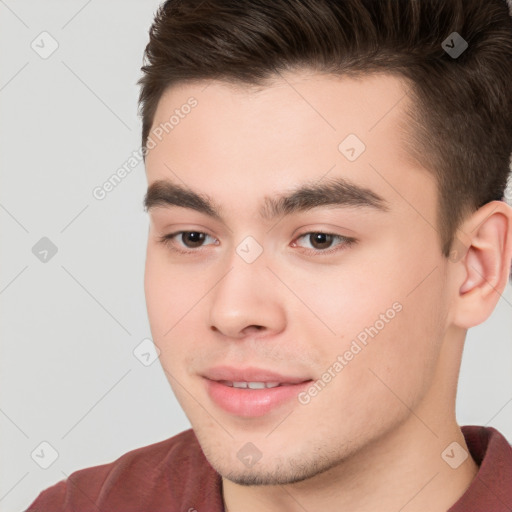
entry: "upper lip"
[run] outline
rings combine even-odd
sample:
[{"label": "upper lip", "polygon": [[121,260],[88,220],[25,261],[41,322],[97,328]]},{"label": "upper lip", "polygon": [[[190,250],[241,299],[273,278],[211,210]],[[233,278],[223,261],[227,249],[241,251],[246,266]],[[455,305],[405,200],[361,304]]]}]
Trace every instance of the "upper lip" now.
[{"label": "upper lip", "polygon": [[209,369],[204,372],[203,376],[210,380],[219,381],[242,382],[274,382],[290,384],[296,384],[311,380],[310,378],[292,376],[280,374],[276,372],[264,369],[253,367],[239,368],[235,368],[227,366],[218,366]]}]

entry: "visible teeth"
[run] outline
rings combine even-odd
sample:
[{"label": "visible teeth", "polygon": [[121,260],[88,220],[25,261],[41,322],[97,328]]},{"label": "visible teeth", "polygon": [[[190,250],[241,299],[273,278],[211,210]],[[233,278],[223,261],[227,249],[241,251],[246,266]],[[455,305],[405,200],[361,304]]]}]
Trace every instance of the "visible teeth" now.
[{"label": "visible teeth", "polygon": [[263,389],[266,387],[264,382],[249,382],[247,386],[251,389]]},{"label": "visible teeth", "polygon": [[273,388],[278,386],[281,384],[278,382],[226,382],[226,384],[236,388],[245,389],[249,388],[250,389],[258,389]]}]

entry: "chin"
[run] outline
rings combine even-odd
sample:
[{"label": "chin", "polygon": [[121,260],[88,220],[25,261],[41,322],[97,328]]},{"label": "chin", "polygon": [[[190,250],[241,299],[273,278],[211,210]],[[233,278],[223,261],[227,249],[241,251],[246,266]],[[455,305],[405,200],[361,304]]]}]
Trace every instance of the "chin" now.
[{"label": "chin", "polygon": [[318,460],[305,461],[303,458],[299,460],[290,459],[286,461],[267,462],[266,466],[263,466],[258,463],[253,468],[239,469],[234,470],[233,466],[241,464],[238,460],[231,462],[224,460],[221,464],[217,464],[216,461],[209,461],[213,468],[224,478],[236,484],[245,486],[278,485],[284,485],[297,483],[307,480],[325,472],[338,465],[342,461],[336,460]]}]

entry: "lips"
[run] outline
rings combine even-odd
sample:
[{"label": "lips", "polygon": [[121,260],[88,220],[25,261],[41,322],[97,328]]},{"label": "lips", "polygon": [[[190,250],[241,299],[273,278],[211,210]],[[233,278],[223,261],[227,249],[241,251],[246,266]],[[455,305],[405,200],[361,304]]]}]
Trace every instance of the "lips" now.
[{"label": "lips", "polygon": [[226,366],[220,366],[209,369],[203,376],[211,380],[217,381],[234,382],[254,382],[275,383],[288,385],[297,384],[311,379],[308,377],[300,377],[285,375],[269,370],[261,369],[254,367],[250,367],[239,369]]},{"label": "lips", "polygon": [[290,401],[297,398],[298,394],[309,385],[312,379],[305,377],[300,377],[281,374],[276,372],[252,367],[240,369],[224,366],[210,369],[203,376],[207,392],[211,400],[224,411],[236,416],[248,418],[262,416]]}]

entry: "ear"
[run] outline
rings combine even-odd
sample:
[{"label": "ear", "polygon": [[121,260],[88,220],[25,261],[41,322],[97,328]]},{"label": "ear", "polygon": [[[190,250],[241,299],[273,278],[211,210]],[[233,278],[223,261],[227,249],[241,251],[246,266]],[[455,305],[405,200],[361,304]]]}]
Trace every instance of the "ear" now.
[{"label": "ear", "polygon": [[512,208],[503,201],[492,201],[481,207],[465,221],[459,230],[450,259],[455,266],[454,271],[458,293],[453,310],[453,323],[458,326],[467,329],[483,322],[491,315],[505,288],[510,277],[512,260]]}]

